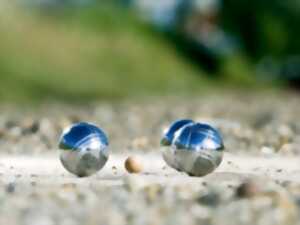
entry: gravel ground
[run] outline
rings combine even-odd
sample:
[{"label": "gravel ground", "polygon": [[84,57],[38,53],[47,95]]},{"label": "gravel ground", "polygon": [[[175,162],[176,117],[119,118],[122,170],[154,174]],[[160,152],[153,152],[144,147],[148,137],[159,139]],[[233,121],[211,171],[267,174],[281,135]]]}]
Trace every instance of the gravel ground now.
[{"label": "gravel ground", "polygon": [[[110,103],[96,103],[79,106],[49,103],[34,109],[2,106],[0,118],[0,224],[49,225],[62,224],[66,225],[133,224],[218,224],[222,225],[247,224],[273,225],[278,224],[300,224],[299,212],[300,208],[300,121],[298,117],[300,113],[299,95],[293,93],[275,94],[235,94],[197,96],[193,99],[169,97]],[[163,129],[172,121],[179,118],[190,118],[198,121],[211,123],[220,129],[224,137],[226,152],[222,165],[214,173],[200,178],[190,177],[166,166],[160,155],[159,141]],[[60,164],[58,157],[57,141],[63,128],[76,121],[86,121],[96,123],[106,131],[110,139],[110,158],[104,169],[94,176],[86,178],[77,178],[65,171]],[[127,173],[124,168],[124,161],[128,155],[139,156],[144,168],[142,173],[134,175]]]}]

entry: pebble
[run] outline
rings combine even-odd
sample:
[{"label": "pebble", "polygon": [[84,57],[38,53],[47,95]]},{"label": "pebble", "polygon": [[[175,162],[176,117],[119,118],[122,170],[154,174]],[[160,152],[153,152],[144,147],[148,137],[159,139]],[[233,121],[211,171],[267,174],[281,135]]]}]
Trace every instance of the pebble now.
[{"label": "pebble", "polygon": [[23,120],[20,125],[22,128],[22,132],[24,135],[28,134],[37,133],[39,129],[39,123],[38,121],[33,119],[34,118],[27,118]]},{"label": "pebble", "polygon": [[197,201],[201,204],[213,207],[215,207],[220,203],[221,199],[219,194],[220,193],[216,192],[213,191],[209,193],[200,197],[199,197]]},{"label": "pebble", "polygon": [[259,191],[259,186],[253,181],[247,181],[243,183],[236,189],[236,196],[240,198],[250,198],[254,197],[259,194],[260,190]]},{"label": "pebble", "polygon": [[112,170],[117,170],[117,167],[116,166],[112,166]]},{"label": "pebble", "polygon": [[141,173],[143,169],[143,166],[139,158],[132,156],[128,157],[125,161],[125,165],[124,165],[126,170],[130,173]]}]

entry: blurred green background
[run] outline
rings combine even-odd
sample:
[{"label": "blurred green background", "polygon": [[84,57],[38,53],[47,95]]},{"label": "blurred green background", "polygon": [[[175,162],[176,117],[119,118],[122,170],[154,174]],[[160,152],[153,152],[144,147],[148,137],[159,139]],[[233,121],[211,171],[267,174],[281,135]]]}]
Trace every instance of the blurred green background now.
[{"label": "blurred green background", "polygon": [[299,40],[300,4],[298,0],[279,1],[253,0],[226,0],[222,1],[210,0],[181,1],[177,0],[160,1],[138,0],[133,1],[49,0],[23,0],[23,1],[0,2],[0,98],[1,102],[32,103],[43,102],[47,100],[81,102],[105,99],[119,99],[131,97],[174,95],[190,95],[218,90],[245,90],[250,91],[285,88],[298,85],[300,79]]}]

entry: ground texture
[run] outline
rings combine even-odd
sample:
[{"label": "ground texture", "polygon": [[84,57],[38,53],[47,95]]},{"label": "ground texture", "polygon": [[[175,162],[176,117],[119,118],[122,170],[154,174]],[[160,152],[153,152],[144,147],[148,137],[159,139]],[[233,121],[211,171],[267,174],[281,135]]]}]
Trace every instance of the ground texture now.
[{"label": "ground texture", "polygon": [[[153,98],[117,103],[106,102],[83,105],[46,104],[33,109],[5,106],[1,107],[0,126],[0,224],[49,225],[62,224],[66,225],[135,224],[218,224],[222,225],[247,224],[273,225],[278,224],[300,224],[300,114],[299,95],[290,93],[272,94],[255,94],[250,93],[218,94],[199,96],[192,98],[177,97]],[[162,131],[171,121],[180,118],[190,118],[202,122],[207,122],[219,128],[224,137],[226,151],[222,164],[215,172],[200,178],[192,177],[169,168],[162,159],[159,144]],[[63,128],[77,121],[86,121],[95,123],[104,129],[110,138],[110,158],[104,168],[95,175],[87,178],[78,178],[65,171],[59,160],[58,140]],[[128,174],[124,168],[124,161],[128,155],[138,156],[143,166],[143,171],[139,174]]]}]

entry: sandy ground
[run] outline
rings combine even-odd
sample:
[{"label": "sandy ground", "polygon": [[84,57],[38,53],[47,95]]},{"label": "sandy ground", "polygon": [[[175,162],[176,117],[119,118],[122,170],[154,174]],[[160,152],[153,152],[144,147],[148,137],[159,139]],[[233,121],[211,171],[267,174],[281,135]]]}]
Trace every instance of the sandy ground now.
[{"label": "sandy ground", "polygon": [[[196,97],[192,99],[176,98],[149,99],[144,101],[113,103],[97,103],[86,106],[79,106],[59,104],[44,105],[34,110],[2,107],[0,118],[0,225],[117,225],[121,224],[140,225],[178,224],[231,225],[283,225],[300,225],[300,108],[298,95],[292,93],[272,95],[249,95],[228,94]],[[222,163],[214,172],[204,177],[191,177],[167,167],[161,156],[159,144],[163,129],[173,121],[180,118],[190,118],[200,122],[206,122],[218,128],[223,135],[226,148]],[[65,127],[77,121],[86,121],[95,123],[107,132],[110,140],[110,158],[103,169],[91,177],[79,178],[67,172],[61,165],[57,147],[60,134]],[[124,161],[130,155],[137,156],[143,165],[143,171],[139,174],[129,174],[124,167]]]},{"label": "sandy ground", "polygon": [[[266,156],[262,157],[225,153],[222,163],[218,169],[213,173],[204,177],[191,177],[167,167],[159,153],[134,153],[129,153],[138,158],[143,166],[143,171],[139,174],[129,174],[124,167],[124,162],[129,154],[112,153],[105,167],[95,175],[84,178],[79,178],[69,173],[62,167],[57,154],[47,154],[42,157],[38,156],[20,156],[2,155],[0,161],[0,183],[4,185],[6,194],[0,194],[0,204],[7,206],[0,211],[0,224],[32,224],[36,225],[73,224],[152,224],[153,220],[149,219],[148,210],[161,209],[160,202],[157,206],[153,202],[170,201],[170,194],[160,194],[162,190],[172,190],[179,202],[171,202],[169,214],[177,212],[181,201],[187,202],[193,199],[193,204],[202,205],[201,200],[211,210],[216,211],[207,216],[203,208],[198,209],[201,220],[193,218],[188,211],[180,216],[181,224],[196,224],[200,221],[209,221],[219,213],[218,201],[225,201],[224,210],[230,207],[230,200],[237,204],[241,200],[234,200],[234,192],[241,184],[250,180],[256,181],[258,185],[292,183],[294,187],[300,185],[300,178],[299,157]],[[275,199],[280,198],[288,202],[281,205],[271,201],[270,210],[274,207],[289,215],[274,221],[276,225],[286,221],[286,224],[296,224],[297,218],[294,213],[290,216],[290,211],[296,211],[288,195],[281,195],[282,188],[268,190],[260,198],[246,197],[246,205],[250,208],[233,208],[237,211],[232,214],[251,212],[249,218],[243,222],[243,218],[238,215],[236,220],[224,224],[251,224],[258,217],[265,217],[264,213],[256,215],[255,206],[260,210],[259,200],[265,208],[266,200],[264,195],[273,197],[268,193],[275,193]],[[126,192],[127,199],[126,207],[133,207],[133,211],[140,211],[140,216],[135,215],[132,221],[128,217],[116,218],[114,204],[118,206],[123,203],[109,198],[115,195],[119,197]],[[174,220],[169,218],[167,213],[158,215],[153,224],[161,224],[170,223]],[[94,207],[103,207],[102,198],[106,199],[103,203],[107,207],[105,212],[94,213]],[[271,211],[270,219],[256,224],[271,224],[272,218],[279,212]],[[91,202],[80,202],[78,196],[95,199]],[[224,220],[217,218],[225,215],[219,215],[211,224],[223,224]],[[140,201],[147,201],[146,205],[138,206]],[[227,196],[225,200],[221,197],[215,198],[220,194]],[[81,208],[80,214],[73,208]],[[119,213],[126,215],[126,211]],[[73,219],[77,216],[80,220]],[[253,207],[253,202],[257,201]],[[6,203],[1,202],[5,199]]]},{"label": "sandy ground", "polygon": [[[300,157],[289,157],[275,156],[259,157],[243,155],[235,156],[226,152],[221,165],[214,173],[204,177],[191,177],[183,173],[178,172],[167,166],[163,160],[160,154],[151,153],[139,154],[132,154],[137,157],[142,162],[143,170],[140,174],[136,175],[142,177],[145,183],[157,183],[165,185],[177,185],[183,182],[192,184],[196,182],[203,181],[217,182],[220,184],[238,184],[248,179],[255,178],[270,179],[279,182],[289,181],[300,185],[300,169],[299,165],[300,161]],[[130,154],[111,154],[109,160],[103,169],[93,176],[86,178],[79,178],[67,172],[61,165],[58,155],[47,155],[43,157],[14,156],[1,156],[0,163],[0,173],[2,176],[1,181],[8,182],[17,181],[25,184],[29,184],[33,181],[37,181],[41,186],[46,185],[47,187],[60,185],[66,183],[74,183],[80,185],[86,185],[91,184],[101,186],[113,186],[117,185],[122,186],[124,183],[124,177],[131,175],[124,169],[124,162],[129,155]]]}]

